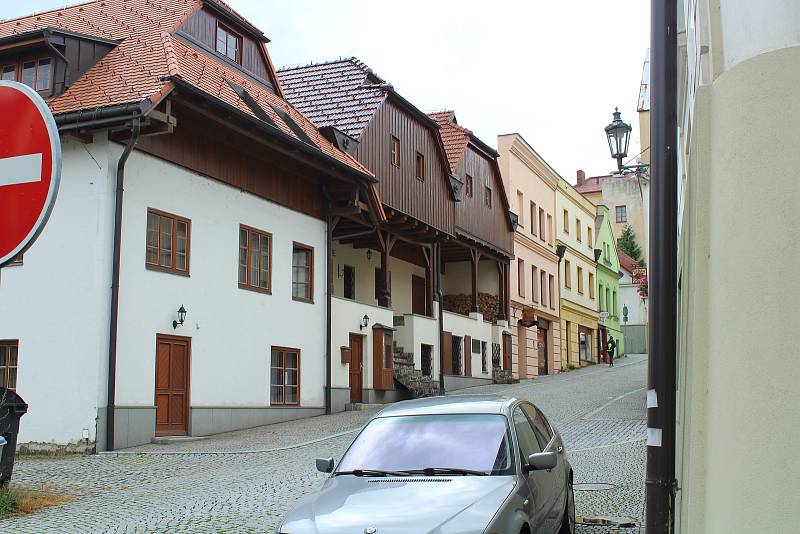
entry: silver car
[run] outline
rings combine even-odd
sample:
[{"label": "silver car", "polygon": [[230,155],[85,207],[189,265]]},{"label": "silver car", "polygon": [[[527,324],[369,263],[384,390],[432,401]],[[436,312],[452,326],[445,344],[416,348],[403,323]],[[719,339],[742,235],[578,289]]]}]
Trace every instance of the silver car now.
[{"label": "silver car", "polygon": [[285,534],[383,534],[406,533],[463,534],[574,534],[575,526],[572,468],[566,457],[562,438],[532,403],[502,396],[461,395],[420,399],[397,403],[383,410],[371,419],[354,440],[336,467],[332,458],[317,459],[317,469],[330,474],[318,491],[305,497],[286,517],[275,533]]}]

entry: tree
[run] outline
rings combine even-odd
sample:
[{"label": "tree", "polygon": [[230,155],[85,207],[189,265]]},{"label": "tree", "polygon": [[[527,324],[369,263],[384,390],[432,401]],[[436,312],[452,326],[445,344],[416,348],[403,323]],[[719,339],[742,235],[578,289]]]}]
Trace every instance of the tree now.
[{"label": "tree", "polygon": [[623,228],[622,236],[618,240],[618,248],[638,262],[642,260],[642,251],[636,241],[636,237],[632,227],[627,223]]}]

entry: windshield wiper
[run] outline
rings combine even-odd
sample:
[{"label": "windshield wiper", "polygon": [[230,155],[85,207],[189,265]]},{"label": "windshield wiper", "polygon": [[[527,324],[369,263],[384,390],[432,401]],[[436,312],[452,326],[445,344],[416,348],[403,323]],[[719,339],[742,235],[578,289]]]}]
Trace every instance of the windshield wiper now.
[{"label": "windshield wiper", "polygon": [[459,468],[435,467],[427,467],[422,469],[405,471],[408,473],[419,474],[423,474],[427,476],[440,475],[464,475],[487,476],[487,472],[483,471]]},{"label": "windshield wiper", "polygon": [[410,474],[406,471],[396,471],[373,469],[356,469],[348,471],[338,471],[333,474],[336,475],[354,475],[359,477],[366,476],[407,476]]}]

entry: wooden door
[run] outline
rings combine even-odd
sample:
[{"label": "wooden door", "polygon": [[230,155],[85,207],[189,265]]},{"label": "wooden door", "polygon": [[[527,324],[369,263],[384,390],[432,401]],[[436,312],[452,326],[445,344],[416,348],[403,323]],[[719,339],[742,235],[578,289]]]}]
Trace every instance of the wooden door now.
[{"label": "wooden door", "polygon": [[362,403],[363,377],[363,337],[355,334],[350,334],[349,342],[350,350],[349,376],[350,398],[351,403]]},{"label": "wooden door", "polygon": [[453,375],[452,356],[452,333],[444,330],[443,334],[441,351],[442,355],[442,374]]},{"label": "wooden door", "polygon": [[507,332],[503,332],[502,361],[502,365],[505,370],[511,371],[512,367],[512,335]]},{"label": "wooden door", "polygon": [[426,283],[425,278],[414,275],[412,277],[412,313],[419,315],[427,315],[426,296]]},{"label": "wooden door", "polygon": [[548,370],[548,330],[538,326],[538,372],[539,376],[548,375]]},{"label": "wooden door", "polygon": [[189,388],[190,348],[190,338],[162,335],[157,335],[156,372],[155,382],[156,436],[175,436],[188,434]]},{"label": "wooden door", "polygon": [[472,376],[472,370],[471,366],[472,362],[472,357],[471,336],[464,336],[464,376]]},{"label": "wooden door", "polygon": [[608,333],[605,327],[600,327],[599,343],[599,347],[600,361],[607,363],[609,362],[607,347],[608,339]]}]

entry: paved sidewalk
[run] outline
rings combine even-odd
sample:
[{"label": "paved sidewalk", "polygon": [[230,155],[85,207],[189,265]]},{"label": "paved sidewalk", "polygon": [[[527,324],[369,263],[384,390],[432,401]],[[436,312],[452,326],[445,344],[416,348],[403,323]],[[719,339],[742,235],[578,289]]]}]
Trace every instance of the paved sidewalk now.
[{"label": "paved sidewalk", "polygon": [[[52,459],[20,458],[15,467],[14,482],[62,491],[79,497],[72,502],[22,517],[0,521],[0,531],[25,533],[72,532],[227,532],[272,532],[278,521],[298,498],[318,487],[324,476],[314,469],[314,458],[324,456],[340,458],[358,428],[375,412],[368,410],[312,418],[219,435],[201,441],[144,446],[126,450],[124,454],[106,454]],[[644,454],[644,385],[646,366],[641,355],[620,359],[614,369],[601,365],[512,385],[496,385],[471,388],[464,393],[498,392],[533,400],[551,418],[564,437],[576,472],[576,482],[605,482],[616,485],[611,490],[595,492],[576,491],[578,514],[620,513],[641,519]],[[610,532],[602,529],[583,527],[578,532]]]}]

